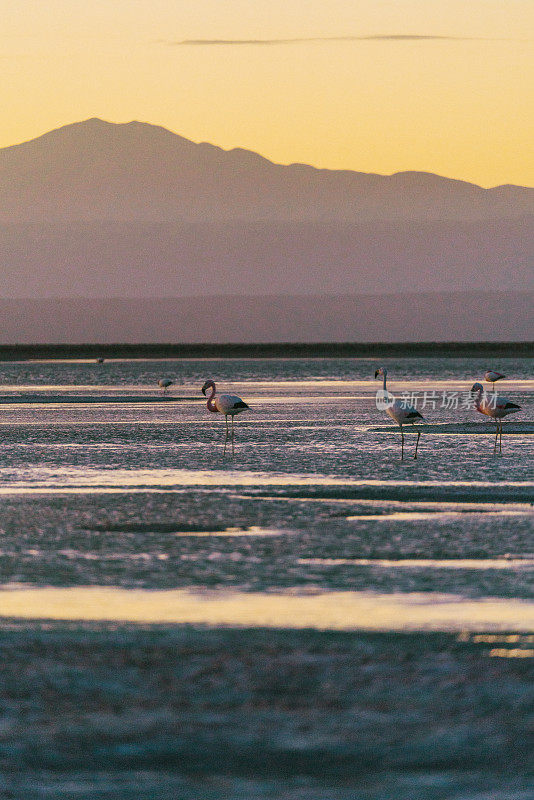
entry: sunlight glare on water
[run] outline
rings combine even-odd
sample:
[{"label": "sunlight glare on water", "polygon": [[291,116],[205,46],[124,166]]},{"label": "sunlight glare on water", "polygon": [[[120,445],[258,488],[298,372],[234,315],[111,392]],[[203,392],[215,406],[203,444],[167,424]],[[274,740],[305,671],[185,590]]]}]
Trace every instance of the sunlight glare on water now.
[{"label": "sunlight glare on water", "polygon": [[521,600],[494,598],[473,601],[451,595],[406,594],[394,593],[384,595],[368,592],[339,592],[304,594],[292,593],[277,594],[265,593],[161,591],[124,590],[116,587],[96,588],[25,588],[16,586],[10,589],[0,588],[0,598],[4,616],[69,620],[130,622],[302,628],[316,628],[322,630],[393,630],[397,631],[424,630],[445,631],[508,630],[527,631],[534,630],[534,604]]},{"label": "sunlight glare on water", "polygon": [[[511,378],[498,389],[523,407],[504,428],[502,456],[493,454],[495,427],[470,408],[440,407],[442,392],[466,392],[488,367],[481,359],[413,359],[373,361],[369,359],[207,359],[201,360],[7,363],[0,365],[1,398],[0,525],[2,532],[0,580],[4,586],[24,585],[19,594],[2,592],[2,614],[15,613],[15,601],[19,613],[44,614],[53,592],[68,591],[69,616],[81,607],[77,592],[92,592],[95,604],[107,591],[117,613],[136,597],[151,619],[184,619],[176,608],[187,608],[191,621],[262,624],[329,626],[455,626],[454,617],[483,625],[527,625],[532,597],[533,462],[534,440],[532,433],[534,385],[530,359],[500,359],[497,366]],[[399,430],[376,407],[374,369],[387,364],[392,392],[428,396],[418,460],[411,458],[416,436],[406,430],[405,460],[401,463]],[[200,388],[207,378],[214,378],[220,391],[237,392],[251,407],[235,419],[235,458],[224,452],[224,416],[208,413]],[[175,381],[165,400],[156,384],[163,374]],[[297,589],[317,592],[312,598],[287,593]],[[456,426],[454,435],[443,435],[442,423]],[[247,607],[249,616],[238,619],[239,604]],[[433,602],[444,596],[455,596],[455,601]],[[168,592],[176,592],[170,612]]]}]

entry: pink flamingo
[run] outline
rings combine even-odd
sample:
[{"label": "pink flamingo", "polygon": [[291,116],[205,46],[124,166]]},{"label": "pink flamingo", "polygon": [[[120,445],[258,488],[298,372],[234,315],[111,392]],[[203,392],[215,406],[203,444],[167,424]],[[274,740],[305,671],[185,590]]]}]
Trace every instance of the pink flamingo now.
[{"label": "pink flamingo", "polygon": [[502,374],[491,370],[487,370],[484,375],[484,380],[487,382],[492,384],[495,392],[495,383],[498,381],[506,378],[506,376]]},{"label": "pink flamingo", "polygon": [[164,379],[163,377],[162,379],[158,380],[158,385],[162,390],[164,395],[165,394],[167,393],[168,388],[174,384],[173,380],[169,378]]},{"label": "pink flamingo", "polygon": [[235,395],[227,394],[222,394],[216,397],[216,386],[213,380],[206,381],[201,390],[205,397],[207,392],[210,388],[212,393],[208,396],[207,403],[207,407],[210,412],[217,412],[224,413],[226,425],[226,434],[224,450],[225,455],[229,435],[228,420],[228,416],[231,416],[232,422],[231,430],[232,450],[232,455],[234,455],[234,416],[250,408],[241,398]]},{"label": "pink flamingo", "polygon": [[[409,422],[413,425],[418,418],[424,421],[424,417],[419,413],[415,407],[398,399],[394,399],[387,391],[386,385],[387,371],[383,366],[375,371],[375,379],[380,376],[383,377],[383,395],[386,413],[399,425],[401,433],[401,461],[404,457],[404,439],[403,424]],[[417,459],[418,446],[421,433],[418,429],[415,452],[413,458]]]},{"label": "pink flamingo", "polygon": [[505,398],[494,393],[489,396],[485,393],[483,386],[479,383],[475,383],[470,391],[476,393],[475,404],[476,410],[489,417],[495,419],[497,427],[494,448],[496,454],[497,438],[499,438],[499,452],[502,453],[502,418],[510,414],[521,410],[521,406],[509,401]]}]

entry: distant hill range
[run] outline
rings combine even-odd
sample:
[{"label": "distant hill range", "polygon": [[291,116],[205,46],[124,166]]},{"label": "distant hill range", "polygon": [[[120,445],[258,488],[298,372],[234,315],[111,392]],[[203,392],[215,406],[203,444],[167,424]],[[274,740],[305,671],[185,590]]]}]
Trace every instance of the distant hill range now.
[{"label": "distant hill range", "polygon": [[[253,297],[231,296],[202,296],[178,298],[0,300],[0,344],[67,343],[230,343],[333,342],[499,342],[532,342],[534,338],[533,313],[534,291],[501,293],[495,292],[422,293],[337,296],[314,296],[265,295]],[[410,348],[403,351],[406,356],[410,354]]]},{"label": "distant hill range", "polygon": [[[0,150],[0,298],[118,297],[131,298],[237,295],[346,296],[383,293],[493,291],[515,292],[534,288],[534,189],[509,185],[488,189],[426,173],[406,172],[390,176],[318,169],[302,164],[278,165],[247,149],[226,151],[207,143],[197,144],[159,127],[137,122],[118,124],[92,119],[55,130],[29,142]],[[495,326],[508,319],[512,308],[502,307]]]}]

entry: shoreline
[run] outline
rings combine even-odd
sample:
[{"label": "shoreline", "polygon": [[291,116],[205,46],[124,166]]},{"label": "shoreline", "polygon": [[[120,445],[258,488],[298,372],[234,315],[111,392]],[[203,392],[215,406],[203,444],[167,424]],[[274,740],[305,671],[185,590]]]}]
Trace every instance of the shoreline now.
[{"label": "shoreline", "polygon": [[255,358],[349,358],[432,357],[446,358],[465,357],[534,357],[534,342],[481,342],[328,342],[306,343],[302,342],[286,343],[140,343],[106,343],[64,344],[48,343],[0,345],[0,361],[13,361],[71,359],[148,359]]}]

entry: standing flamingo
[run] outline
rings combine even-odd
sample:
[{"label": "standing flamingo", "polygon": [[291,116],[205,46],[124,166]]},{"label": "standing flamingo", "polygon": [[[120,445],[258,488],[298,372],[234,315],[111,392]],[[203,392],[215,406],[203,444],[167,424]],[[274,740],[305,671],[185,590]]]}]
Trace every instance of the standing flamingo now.
[{"label": "standing flamingo", "polygon": [[[424,417],[412,406],[398,399],[393,399],[391,395],[388,395],[386,386],[387,370],[381,367],[375,371],[375,379],[380,376],[383,376],[383,386],[384,398],[388,404],[385,410],[388,415],[398,423],[401,433],[401,461],[404,457],[404,439],[403,424],[409,422],[413,425],[417,418],[424,419]],[[417,452],[421,432],[418,430],[415,452],[413,458],[417,460]]]},{"label": "standing flamingo", "polygon": [[497,427],[494,448],[494,454],[496,453],[497,443],[499,437],[499,452],[502,453],[502,418],[510,414],[521,410],[521,406],[509,401],[505,398],[494,393],[489,397],[485,392],[483,386],[479,383],[475,383],[470,391],[476,393],[475,404],[476,410],[483,414],[495,419]]},{"label": "standing flamingo", "polygon": [[495,383],[498,381],[506,378],[506,376],[502,374],[491,370],[487,370],[484,375],[484,380],[489,383],[493,384],[494,393],[495,391]]},{"label": "standing flamingo", "polygon": [[158,383],[159,387],[163,390],[163,394],[167,393],[168,388],[174,384],[174,380],[167,378],[163,378],[158,381]]},{"label": "standing flamingo", "polygon": [[232,422],[231,429],[232,451],[232,455],[234,455],[234,416],[250,408],[241,398],[235,395],[227,394],[222,394],[216,397],[216,386],[214,380],[207,380],[201,390],[205,397],[207,390],[211,389],[211,393],[208,397],[207,402],[207,407],[210,412],[219,412],[225,414],[226,430],[226,434],[224,450],[225,455],[229,435],[228,420],[228,416],[231,416]]}]

